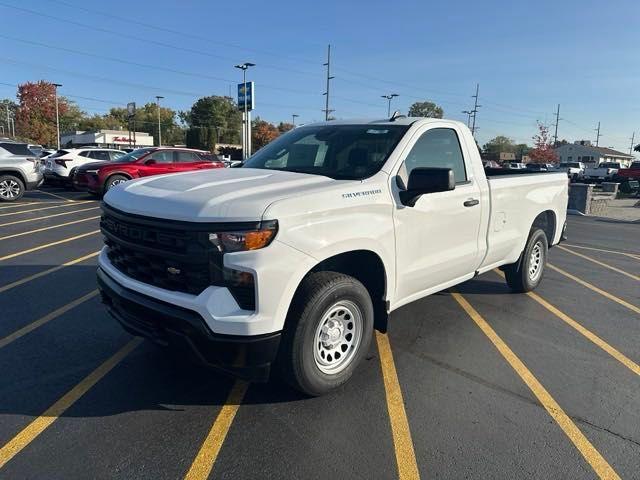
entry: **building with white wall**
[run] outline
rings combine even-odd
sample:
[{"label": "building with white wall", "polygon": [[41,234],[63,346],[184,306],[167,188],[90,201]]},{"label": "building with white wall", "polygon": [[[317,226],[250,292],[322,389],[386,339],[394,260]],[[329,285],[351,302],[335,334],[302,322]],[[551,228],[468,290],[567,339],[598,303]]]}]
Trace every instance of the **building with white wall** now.
[{"label": "building with white wall", "polygon": [[68,148],[73,147],[98,146],[108,148],[137,148],[154,146],[154,141],[153,136],[145,132],[131,132],[130,136],[128,130],[99,130],[97,131],[78,131],[63,133],[61,136],[61,145]]},{"label": "building with white wall", "polygon": [[564,144],[554,149],[559,158],[559,162],[582,162],[589,166],[597,166],[601,163],[608,162],[618,162],[625,168],[634,160],[633,156],[610,148],[591,145],[591,142],[583,140],[577,141],[572,144]]}]

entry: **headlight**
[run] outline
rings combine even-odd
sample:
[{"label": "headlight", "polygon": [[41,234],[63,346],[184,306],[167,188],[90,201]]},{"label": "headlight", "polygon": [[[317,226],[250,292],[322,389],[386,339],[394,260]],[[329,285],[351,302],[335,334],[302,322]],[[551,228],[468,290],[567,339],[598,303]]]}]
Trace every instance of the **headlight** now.
[{"label": "headlight", "polygon": [[227,253],[260,249],[269,245],[275,237],[277,232],[277,221],[262,222],[260,229],[211,233],[209,235],[209,240],[220,252]]}]

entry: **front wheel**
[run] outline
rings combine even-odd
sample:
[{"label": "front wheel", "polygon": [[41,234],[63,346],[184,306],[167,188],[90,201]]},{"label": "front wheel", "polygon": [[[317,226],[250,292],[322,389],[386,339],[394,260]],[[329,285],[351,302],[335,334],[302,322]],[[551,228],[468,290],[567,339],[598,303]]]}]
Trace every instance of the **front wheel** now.
[{"label": "front wheel", "polygon": [[0,201],[15,201],[19,199],[23,196],[25,191],[25,187],[22,181],[18,178],[12,175],[0,175]]},{"label": "front wheel", "polygon": [[303,393],[313,396],[325,394],[345,383],[368,352],[373,332],[374,315],[372,301],[366,288],[355,278],[337,272],[319,272],[311,274],[304,279],[295,297],[287,319],[287,327],[284,332],[278,359],[281,374],[286,382]]},{"label": "front wheel", "polygon": [[114,175],[110,177],[109,177],[106,182],[105,184],[104,191],[105,194],[113,187],[129,180],[128,178],[122,175]]},{"label": "front wheel", "polygon": [[537,229],[531,231],[525,248],[517,262],[503,267],[507,284],[515,292],[522,293],[532,291],[538,286],[542,279],[546,263],[548,251],[548,243],[546,235],[542,229]]}]

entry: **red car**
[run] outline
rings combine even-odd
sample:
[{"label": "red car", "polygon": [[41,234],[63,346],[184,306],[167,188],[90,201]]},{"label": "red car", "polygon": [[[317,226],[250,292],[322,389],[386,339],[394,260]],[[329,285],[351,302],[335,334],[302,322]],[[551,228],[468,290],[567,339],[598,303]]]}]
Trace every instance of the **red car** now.
[{"label": "red car", "polygon": [[131,179],[163,174],[215,168],[224,168],[224,163],[215,156],[209,152],[198,150],[182,148],[160,147],[149,147],[135,150],[115,160],[106,162],[95,162],[83,165],[77,169],[72,180],[73,184],[77,189],[87,191],[97,195],[102,195],[115,185],[125,182]]}]

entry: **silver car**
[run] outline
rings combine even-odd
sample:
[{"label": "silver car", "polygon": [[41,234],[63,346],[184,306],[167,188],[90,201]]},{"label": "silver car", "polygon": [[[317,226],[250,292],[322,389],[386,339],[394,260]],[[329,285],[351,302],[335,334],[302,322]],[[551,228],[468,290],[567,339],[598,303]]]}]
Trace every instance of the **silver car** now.
[{"label": "silver car", "polygon": [[29,149],[27,144],[4,141],[0,141],[0,201],[15,201],[22,197],[26,191],[38,188],[43,183],[43,175],[40,168],[40,161],[33,152]]}]

